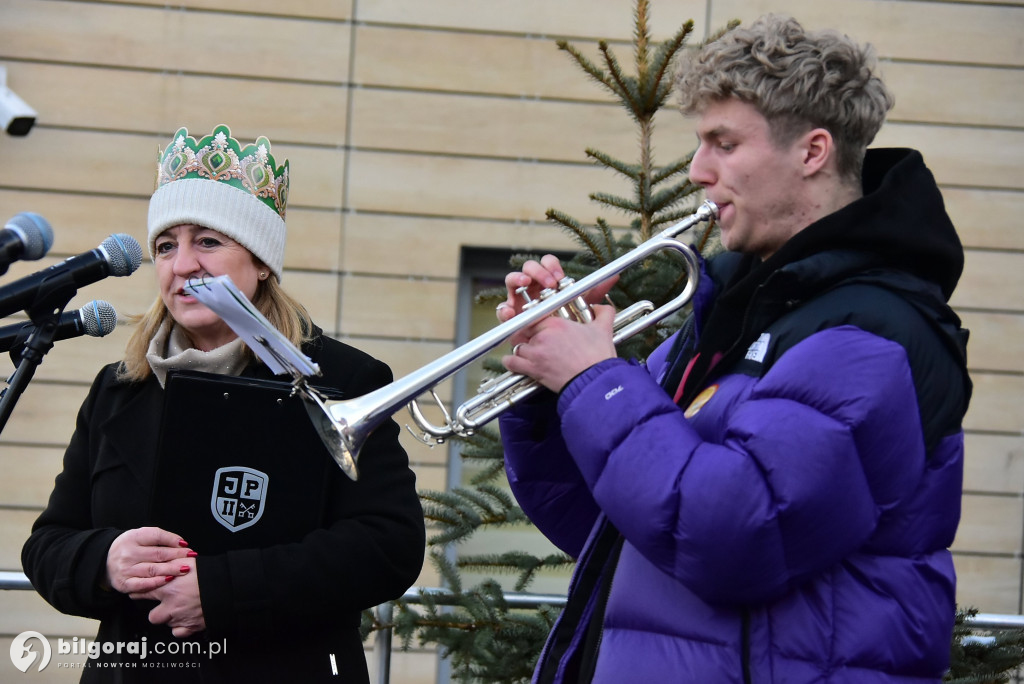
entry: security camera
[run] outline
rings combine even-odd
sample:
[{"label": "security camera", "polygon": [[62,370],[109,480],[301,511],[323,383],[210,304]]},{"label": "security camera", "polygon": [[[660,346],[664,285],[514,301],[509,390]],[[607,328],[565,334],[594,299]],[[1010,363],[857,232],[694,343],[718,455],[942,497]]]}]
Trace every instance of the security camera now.
[{"label": "security camera", "polygon": [[12,136],[26,136],[36,122],[37,112],[15,93],[6,86],[6,67],[0,66],[0,123],[8,134]]}]

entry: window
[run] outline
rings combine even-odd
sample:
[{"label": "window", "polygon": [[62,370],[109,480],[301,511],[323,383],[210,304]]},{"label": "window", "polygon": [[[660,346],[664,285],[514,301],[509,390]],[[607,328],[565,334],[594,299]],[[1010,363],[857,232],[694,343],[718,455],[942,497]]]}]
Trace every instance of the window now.
[{"label": "window", "polygon": [[[460,267],[456,344],[463,345],[498,325],[494,309],[498,300],[477,303],[476,296],[482,292],[495,288],[503,288],[505,275],[510,271],[509,261],[513,251],[464,247]],[[456,552],[462,555],[498,553],[511,550],[525,551],[540,556],[557,553],[557,549],[533,526],[523,525],[478,532],[457,547]],[[480,383],[490,375],[484,371],[482,360],[471,364],[456,376],[453,387],[453,405],[457,406],[476,394]],[[541,571],[527,588],[530,592],[564,594],[567,590],[570,571]],[[459,455],[457,443],[450,449],[448,488],[469,487],[471,479],[476,472],[473,465],[464,463]],[[487,573],[508,591],[514,590],[515,575]],[[486,576],[463,573],[464,586],[472,586],[483,580]],[[497,359],[508,353],[508,346],[503,344],[486,356]],[[503,478],[494,484],[507,488],[507,482]],[[566,261],[572,254],[557,254]]]}]

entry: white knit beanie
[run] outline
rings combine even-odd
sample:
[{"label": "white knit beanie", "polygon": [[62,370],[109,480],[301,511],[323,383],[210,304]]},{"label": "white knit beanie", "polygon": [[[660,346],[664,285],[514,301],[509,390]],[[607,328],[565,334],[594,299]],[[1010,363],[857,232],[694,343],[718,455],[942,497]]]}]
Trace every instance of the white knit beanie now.
[{"label": "white knit beanie", "polygon": [[259,137],[255,144],[244,148],[231,136],[228,127],[221,125],[210,135],[198,141],[188,136],[187,129],[181,128],[160,156],[156,189],[150,200],[148,216],[148,243],[150,255],[154,255],[155,240],[165,229],[182,224],[195,224],[220,232],[245,247],[268,267],[280,281],[282,276],[286,229],[284,217],[288,190],[288,162],[277,168],[267,138]]}]

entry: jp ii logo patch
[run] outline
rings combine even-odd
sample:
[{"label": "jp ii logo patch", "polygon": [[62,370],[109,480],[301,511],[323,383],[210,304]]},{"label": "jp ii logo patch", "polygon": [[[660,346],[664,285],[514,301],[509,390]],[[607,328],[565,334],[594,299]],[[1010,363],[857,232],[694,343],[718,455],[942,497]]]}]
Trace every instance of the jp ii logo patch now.
[{"label": "jp ii logo patch", "polygon": [[211,502],[211,508],[214,518],[230,531],[235,532],[255,525],[262,516],[265,506],[267,487],[269,478],[265,473],[246,467],[237,466],[221,468],[216,471]]}]

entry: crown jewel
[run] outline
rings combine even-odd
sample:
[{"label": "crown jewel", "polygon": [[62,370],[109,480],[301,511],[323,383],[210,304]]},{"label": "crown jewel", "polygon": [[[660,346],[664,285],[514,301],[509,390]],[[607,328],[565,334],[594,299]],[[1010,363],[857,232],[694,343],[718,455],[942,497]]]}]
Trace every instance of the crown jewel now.
[{"label": "crown jewel", "polygon": [[174,135],[173,140],[159,156],[157,179],[157,188],[170,182],[186,178],[203,178],[224,183],[245,190],[272,209],[284,220],[289,184],[288,160],[278,167],[270,149],[270,141],[264,137],[258,137],[255,143],[244,147],[232,136],[228,125],[218,125],[211,134],[198,140],[189,136],[186,128],[180,128]]}]

